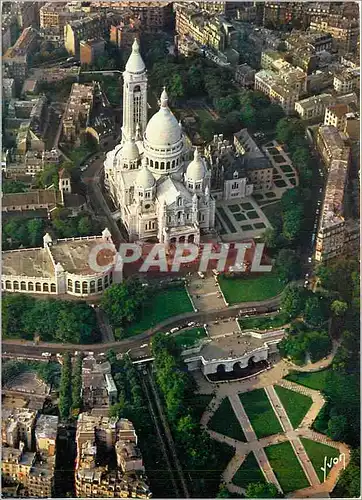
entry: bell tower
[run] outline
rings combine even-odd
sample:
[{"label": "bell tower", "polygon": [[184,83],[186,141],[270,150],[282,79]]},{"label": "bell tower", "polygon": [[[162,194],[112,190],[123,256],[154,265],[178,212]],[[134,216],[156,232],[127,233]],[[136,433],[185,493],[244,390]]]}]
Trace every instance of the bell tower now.
[{"label": "bell tower", "polygon": [[135,39],[132,46],[132,52],[127,62],[123,76],[124,85],[123,88],[123,115],[122,138],[122,143],[136,137],[136,133],[142,137],[145,131],[147,123],[147,73],[145,65],[140,53],[138,40]]}]

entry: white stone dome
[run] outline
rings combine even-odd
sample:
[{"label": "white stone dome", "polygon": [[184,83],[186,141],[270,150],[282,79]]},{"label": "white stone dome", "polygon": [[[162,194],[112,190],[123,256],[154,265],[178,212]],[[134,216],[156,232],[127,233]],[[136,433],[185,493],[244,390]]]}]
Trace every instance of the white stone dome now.
[{"label": "white stone dome", "polygon": [[153,187],[155,183],[155,179],[154,177],[146,165],[143,165],[136,177],[135,182],[135,186],[139,188],[148,189],[152,188]]},{"label": "white stone dome", "polygon": [[166,147],[179,142],[182,136],[182,131],[176,118],[168,107],[168,98],[165,88],[161,95],[161,106],[158,112],[151,118],[146,127],[145,136],[148,143],[152,146]]},{"label": "white stone dome", "polygon": [[132,139],[125,142],[122,148],[121,155],[123,160],[130,161],[134,161],[138,160],[140,155],[139,152],[138,148],[134,140],[133,141]]},{"label": "white stone dome", "polygon": [[194,152],[194,158],[190,163],[187,168],[186,173],[186,179],[195,182],[203,180],[205,176],[206,172],[206,168],[205,163],[200,154],[197,148],[196,148]]},{"label": "white stone dome", "polygon": [[132,46],[132,51],[130,56],[126,64],[125,70],[128,72],[133,73],[141,73],[145,71],[145,65],[143,60],[140,54],[138,41],[135,39]]}]

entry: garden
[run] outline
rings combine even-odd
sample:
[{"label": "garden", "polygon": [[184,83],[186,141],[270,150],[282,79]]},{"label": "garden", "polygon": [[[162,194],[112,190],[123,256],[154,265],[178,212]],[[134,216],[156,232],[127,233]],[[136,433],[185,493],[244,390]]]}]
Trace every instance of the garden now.
[{"label": "garden", "polygon": [[294,429],[296,429],[300,424],[310,408],[313,402],[313,401],[310,397],[285,388],[275,384],[274,388],[283,406]]},{"label": "garden", "polygon": [[267,330],[273,328],[278,328],[288,324],[290,321],[290,317],[286,314],[281,312],[276,314],[270,314],[263,316],[259,316],[247,318],[245,316],[237,319],[239,325],[242,330],[254,329],[259,330]]},{"label": "garden", "polygon": [[189,312],[193,312],[193,307],[183,284],[181,284],[176,287],[154,290],[153,293],[148,296],[138,311],[137,318],[125,327],[125,337],[127,337],[139,334],[150,328],[155,326],[168,318]]},{"label": "garden", "polygon": [[245,436],[241,426],[235,414],[228,397],[225,397],[222,401],[219,407],[214,414],[208,424],[208,428],[214,431],[239,441],[246,442]]},{"label": "garden", "polygon": [[[328,466],[328,464],[331,464],[331,459],[340,457],[340,453],[338,449],[331,446],[316,442],[303,437],[300,438],[300,439],[305,449],[321,483],[325,482],[324,481],[324,471],[320,469],[325,466],[326,472],[326,479],[332,468]],[[326,458],[327,466],[325,464],[325,460]]]},{"label": "garden", "polygon": [[326,380],[330,369],[326,369],[316,372],[291,372],[284,378],[288,380],[312,389],[316,390],[323,391],[326,385]]},{"label": "garden", "polygon": [[304,488],[309,487],[309,482],[302,469],[289,441],[279,444],[270,446],[264,449],[273,470],[284,493],[287,493]]},{"label": "garden", "polygon": [[227,302],[232,305],[238,303],[245,302],[262,301],[276,296],[283,290],[283,285],[275,274],[271,273],[255,275],[253,277],[247,276],[243,277],[229,278],[222,275],[218,276],[218,282]]},{"label": "garden", "polygon": [[239,394],[240,400],[256,434],[259,439],[264,437],[282,432],[283,430],[277,418],[266,394],[264,389],[258,389],[247,393]]},{"label": "garden", "polygon": [[250,483],[264,483],[265,479],[263,474],[260,468],[253,452],[250,452],[245,459],[233,477],[232,481],[235,485],[245,489]]}]

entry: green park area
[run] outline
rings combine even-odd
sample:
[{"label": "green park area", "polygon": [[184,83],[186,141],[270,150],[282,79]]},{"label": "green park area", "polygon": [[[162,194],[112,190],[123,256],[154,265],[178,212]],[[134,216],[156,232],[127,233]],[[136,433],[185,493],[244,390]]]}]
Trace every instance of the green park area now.
[{"label": "green park area", "polygon": [[211,419],[208,425],[209,429],[239,441],[246,442],[246,438],[239,422],[235,414],[228,397],[225,397],[222,401],[219,407],[214,414]]},{"label": "green park area", "polygon": [[271,435],[276,434],[283,431],[271,405],[264,389],[257,389],[248,393],[239,394],[239,397],[242,404],[258,439]]},{"label": "green park area", "polygon": [[[301,437],[301,441],[317,474],[320,481],[324,483],[324,471],[321,469],[322,467],[326,469],[326,479],[333,466],[333,458],[337,458],[341,455],[338,449],[331,446],[320,443]],[[325,459],[327,464],[325,467]]]},{"label": "green park area", "polygon": [[150,328],[155,326],[168,318],[189,312],[193,312],[193,308],[184,286],[180,285],[179,287],[174,287],[171,289],[160,289],[156,290],[145,300],[140,309],[135,320],[125,327],[125,337],[127,337],[139,334]]},{"label": "green park area", "polygon": [[294,429],[298,427],[302,421],[311,406],[313,402],[310,397],[285,388],[277,385],[275,385],[274,388],[289,418]]},{"label": "green park area", "polygon": [[235,485],[245,489],[250,483],[265,483],[265,479],[263,474],[258,464],[253,452],[250,452],[237,471],[233,477],[232,481]]},{"label": "green park area", "polygon": [[285,494],[297,490],[308,487],[309,486],[309,482],[299,463],[290,443],[288,441],[280,444],[270,446],[264,449],[271,466],[277,478],[282,489]]},{"label": "green park area", "polygon": [[220,287],[224,295],[227,302],[232,305],[237,303],[246,302],[261,301],[269,299],[278,295],[282,290],[284,286],[275,274],[271,273],[267,273],[253,277],[249,277],[249,276],[233,278],[220,275],[218,279]]},{"label": "green park area", "polygon": [[314,372],[291,372],[284,378],[288,380],[312,389],[322,391],[326,385],[326,381],[328,374],[330,370],[329,369],[325,369],[320,371]]},{"label": "green park area", "polygon": [[269,314],[264,316],[260,316],[247,318],[245,316],[237,320],[241,329],[244,330],[254,329],[259,330],[266,330],[272,328],[278,328],[283,326],[289,323],[290,319],[288,315],[281,313],[276,314]]},{"label": "green park area", "polygon": [[196,346],[199,342],[199,341],[207,336],[206,332],[204,327],[198,327],[183,331],[182,331],[174,336],[176,344],[182,349],[190,348]]}]

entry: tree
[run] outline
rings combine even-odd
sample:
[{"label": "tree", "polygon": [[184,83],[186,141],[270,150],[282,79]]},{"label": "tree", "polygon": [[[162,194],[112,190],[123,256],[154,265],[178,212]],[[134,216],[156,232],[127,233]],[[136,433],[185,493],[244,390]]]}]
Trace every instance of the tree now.
[{"label": "tree", "polygon": [[92,229],[92,224],[90,218],[86,216],[84,216],[79,219],[77,227],[78,227],[78,232],[79,232],[81,236],[87,236],[91,235]]},{"label": "tree", "polygon": [[311,360],[313,363],[321,359],[326,356],[330,353],[332,347],[332,343],[330,338],[327,332],[323,331],[314,331],[306,333],[307,343],[307,349],[310,355]]},{"label": "tree", "polygon": [[281,308],[283,312],[292,318],[294,318],[304,309],[306,297],[305,296],[305,289],[293,282],[287,285],[283,291],[281,298]]},{"label": "tree", "polygon": [[236,105],[237,105],[236,101],[233,96],[228,96],[224,97],[220,97],[214,100],[214,104],[217,111],[222,115],[226,115],[235,109]]},{"label": "tree", "polygon": [[180,74],[174,73],[176,74],[173,74],[169,83],[168,91],[171,99],[176,100],[183,97],[185,93],[183,82]]},{"label": "tree", "polygon": [[115,326],[122,326],[122,325],[132,321],[135,317],[143,302],[146,298],[146,289],[138,279],[128,279],[119,284],[115,284],[108,288],[103,294],[101,303],[102,307],[107,314],[112,325]]},{"label": "tree", "polygon": [[290,143],[296,137],[300,136],[304,137],[304,125],[299,119],[295,118],[282,118],[278,123],[276,127],[276,133],[277,141],[283,143]]},{"label": "tree", "polygon": [[37,247],[41,245],[42,243],[42,239],[44,231],[44,222],[40,219],[32,219],[28,221],[27,226],[29,241],[29,245],[32,247]]},{"label": "tree", "polygon": [[334,300],[331,305],[331,310],[335,316],[343,316],[346,312],[348,308],[348,306],[346,302],[337,300]]},{"label": "tree", "polygon": [[332,416],[329,420],[328,425],[327,436],[336,441],[342,441],[345,439],[347,432],[347,427],[348,425],[346,417],[342,415],[337,416]]},{"label": "tree", "polygon": [[326,319],[326,313],[324,305],[322,298],[316,295],[314,295],[307,299],[305,305],[304,314],[304,318],[305,322],[314,327],[322,325]]},{"label": "tree", "polygon": [[283,213],[283,235],[287,240],[292,241],[297,237],[300,232],[302,222],[303,218],[303,210],[302,206],[298,205],[297,206]]},{"label": "tree", "polygon": [[300,259],[293,250],[283,249],[279,251],[275,264],[276,271],[280,280],[285,283],[289,281],[295,280],[300,277],[301,271]]},{"label": "tree", "polygon": [[249,483],[246,489],[245,493],[247,498],[276,498],[280,497],[280,493],[274,484],[270,483]]}]

